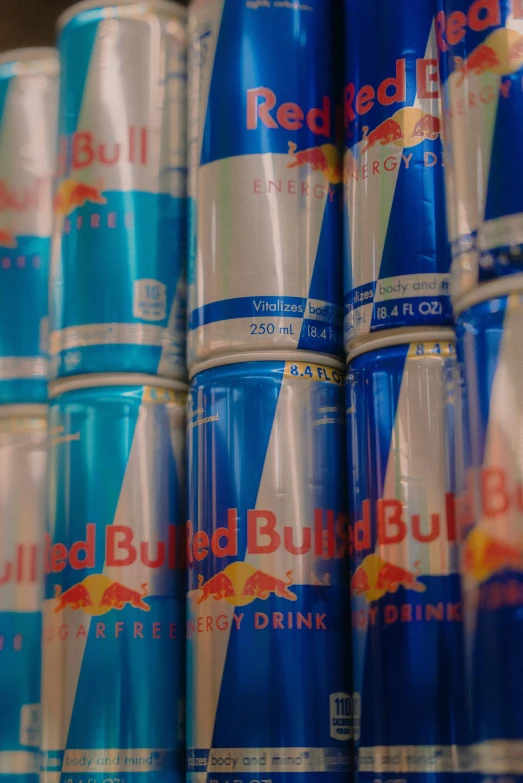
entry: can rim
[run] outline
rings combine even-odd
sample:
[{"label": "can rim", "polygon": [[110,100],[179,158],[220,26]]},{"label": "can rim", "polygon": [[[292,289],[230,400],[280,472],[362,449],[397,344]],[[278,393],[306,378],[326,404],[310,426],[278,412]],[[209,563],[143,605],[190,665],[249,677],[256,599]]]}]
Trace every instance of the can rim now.
[{"label": "can rim", "polygon": [[53,381],[49,385],[49,397],[54,398],[66,392],[99,387],[138,386],[150,386],[177,391],[187,391],[187,384],[177,380],[138,373],[94,373],[74,376]]},{"label": "can rim", "polygon": [[290,361],[301,362],[305,361],[310,363],[324,365],[345,372],[345,367],[342,360],[336,358],[328,354],[322,354],[309,351],[271,351],[243,352],[235,354],[224,355],[200,362],[192,367],[189,372],[189,380],[191,380],[198,374],[206,370],[216,367],[249,362],[255,362]]},{"label": "can rim", "polygon": [[425,342],[437,340],[447,340],[455,343],[456,337],[454,329],[449,327],[422,327],[414,328],[403,327],[393,330],[391,330],[385,334],[380,333],[370,336],[362,343],[348,353],[347,364],[359,355],[383,348],[385,348],[408,344],[412,342]]},{"label": "can rim", "polygon": [[60,14],[56,22],[56,27],[57,31],[61,31],[73,18],[86,11],[100,9],[98,10],[119,6],[146,5],[155,8],[163,9],[175,14],[182,20],[186,20],[187,16],[187,9],[179,3],[168,0],[81,0]]},{"label": "can rim", "polygon": [[51,60],[55,61],[57,66],[59,65],[59,55],[57,49],[53,47],[20,47],[0,53],[0,66],[13,63],[28,62],[34,60]]},{"label": "can rim", "polygon": [[18,404],[0,405],[0,419],[15,417],[20,418],[46,418],[48,411],[48,404],[35,404],[29,403],[27,404],[22,403]]},{"label": "can rim", "polygon": [[471,291],[465,294],[454,301],[453,306],[455,315],[459,316],[465,311],[476,305],[488,300],[508,295],[515,292],[523,292],[523,273],[518,273],[513,275],[501,278],[481,284]]}]

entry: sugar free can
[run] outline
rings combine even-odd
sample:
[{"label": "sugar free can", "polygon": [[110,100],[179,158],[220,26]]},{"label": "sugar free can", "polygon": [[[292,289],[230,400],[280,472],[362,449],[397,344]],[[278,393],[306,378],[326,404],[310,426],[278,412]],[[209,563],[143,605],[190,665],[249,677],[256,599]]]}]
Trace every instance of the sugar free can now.
[{"label": "sugar free can", "polygon": [[523,176],[523,158],[520,147],[523,118],[523,0],[440,0],[440,10],[436,18],[436,30],[443,87],[443,117],[445,129],[446,179],[450,238],[452,250],[452,296],[457,308],[463,311],[458,299],[485,281],[523,271],[523,195],[520,183]]},{"label": "sugar free can", "polygon": [[337,78],[342,66],[338,63],[339,7],[337,0],[311,0],[305,4],[281,2],[238,2],[234,0],[194,0],[189,15],[189,190],[191,219],[189,265],[189,362],[190,366],[219,354],[300,349],[336,355],[342,353],[341,238],[342,216],[341,108],[338,104]]},{"label": "sugar free can", "polygon": [[281,783],[295,777],[305,781],[345,781],[349,770],[352,726],[348,613],[348,540],[344,435],[343,366],[316,354],[296,353],[253,361],[249,355],[224,366],[203,365],[191,382],[188,421],[189,520],[188,525],[188,685],[187,768],[190,781],[265,780]]},{"label": "sugar free can", "polygon": [[512,290],[507,292],[507,278],[476,289],[460,301],[464,309],[457,317],[458,357],[463,369],[466,390],[467,470],[458,508],[458,519],[462,533],[462,560],[466,638],[466,659],[472,722],[473,764],[483,780],[521,780],[523,776],[522,756],[523,744],[523,678],[521,672],[523,645],[521,622],[523,603],[523,451],[521,436],[523,409],[521,398],[522,372],[523,284],[515,278],[510,280]]},{"label": "sugar free can", "polygon": [[386,4],[378,0],[345,0],[345,91],[344,95],[345,153],[345,239],[344,338],[347,351],[375,332],[386,329],[451,324],[452,315],[449,293],[450,256],[447,244],[436,41],[433,22],[437,7],[436,0],[402,0]]},{"label": "sugar free can", "polygon": [[463,632],[458,549],[454,509],[456,460],[461,446],[461,411],[456,370],[454,333],[449,329],[397,332],[375,337],[350,357],[347,384],[349,487],[351,558],[351,612],[354,702],[359,719],[356,740],[357,781],[400,779],[415,782],[452,779],[448,775],[468,771],[468,740],[463,667]]},{"label": "sugar free can", "polygon": [[55,168],[59,65],[57,51],[46,48],[27,48],[0,54],[0,313],[0,404],[41,403],[47,401],[48,337],[48,283],[52,226],[52,180]]},{"label": "sugar free can", "polygon": [[47,445],[47,410],[45,406],[31,405],[7,406],[0,407],[0,704],[0,780],[6,783],[38,783],[39,762],[40,708],[41,603],[43,590],[42,551],[41,546],[45,524],[45,488]]},{"label": "sugar free can", "polygon": [[145,375],[80,376],[51,386],[48,526],[44,547],[45,599],[43,604],[42,779],[45,783],[102,783],[109,778],[139,783],[183,781],[185,662],[184,477],[186,386]]},{"label": "sugar free can", "polygon": [[122,1],[89,0],[65,12],[59,21],[59,46],[62,74],[59,113],[59,151],[51,277],[51,302],[50,347],[53,377],[96,372],[142,372],[184,378],[186,295],[185,265],[186,145],[185,134],[186,53],[185,9],[166,0]]}]

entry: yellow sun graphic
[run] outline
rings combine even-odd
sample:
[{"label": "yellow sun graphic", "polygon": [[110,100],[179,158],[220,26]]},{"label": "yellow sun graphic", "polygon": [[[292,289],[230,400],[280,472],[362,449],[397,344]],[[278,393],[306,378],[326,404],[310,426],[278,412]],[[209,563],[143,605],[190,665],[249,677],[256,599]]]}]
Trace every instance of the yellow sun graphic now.
[{"label": "yellow sun graphic", "polygon": [[422,109],[415,107],[406,107],[399,110],[393,115],[392,119],[398,122],[402,130],[404,138],[392,141],[393,144],[401,148],[407,148],[416,146],[425,140],[420,136],[411,137],[416,124],[426,113]]},{"label": "yellow sun graphic", "polygon": [[241,561],[237,561],[229,565],[224,569],[224,573],[229,577],[233,585],[236,595],[224,599],[233,606],[243,606],[249,604],[257,597],[255,595],[247,596],[242,595],[246,581],[256,571],[255,567],[247,563]]},{"label": "yellow sun graphic", "polygon": [[99,606],[104,592],[112,583],[112,580],[103,574],[93,574],[86,577],[82,583],[88,591],[94,606],[89,606],[83,607],[83,611],[87,614],[94,616],[103,615],[112,609],[112,606]]}]

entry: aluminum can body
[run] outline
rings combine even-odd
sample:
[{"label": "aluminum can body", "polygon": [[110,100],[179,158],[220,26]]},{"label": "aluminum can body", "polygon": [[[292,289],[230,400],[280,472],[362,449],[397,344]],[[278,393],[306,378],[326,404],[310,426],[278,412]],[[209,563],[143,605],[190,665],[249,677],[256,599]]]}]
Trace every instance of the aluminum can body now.
[{"label": "aluminum can body", "polygon": [[0,529],[0,702],[0,781],[7,783],[38,783],[40,727],[40,663],[41,641],[41,603],[43,592],[42,543],[45,526],[45,490],[47,447],[47,413],[45,405],[2,406],[0,418]]},{"label": "aluminum can body", "polygon": [[51,389],[48,524],[44,545],[45,595],[43,607],[42,734],[42,781],[79,783],[87,777],[95,783],[130,776],[140,783],[183,780],[185,657],[184,627],[185,583],[183,531],[185,522],[184,477],[186,387],[175,382],[163,389],[153,376],[88,376],[57,384]]},{"label": "aluminum can body", "polygon": [[[457,318],[458,356],[464,377],[467,445],[466,471],[458,506],[458,519],[462,535],[462,560],[466,639],[466,668],[472,719],[472,756],[475,767],[482,779],[498,780],[503,776],[516,780],[522,780],[521,751],[523,744],[523,715],[520,698],[523,688],[519,663],[523,643],[520,620],[523,601],[523,552],[522,543],[523,515],[522,495],[523,451],[519,435],[523,416],[521,401],[521,331],[523,327],[523,293],[513,292],[507,295],[497,294],[469,305]],[[487,296],[492,285],[488,283],[474,294]]]},{"label": "aluminum can body", "polygon": [[59,110],[59,147],[50,289],[50,339],[51,369],[52,378],[95,372],[141,372],[175,378],[185,378],[186,258],[186,30],[185,11],[174,3],[151,0],[147,2],[117,2],[70,10],[63,15],[58,43],[62,73]]},{"label": "aluminum can body", "polygon": [[358,781],[373,781],[380,775],[418,782],[453,779],[457,773],[468,773],[468,735],[463,666],[464,658],[458,546],[454,509],[456,445],[461,445],[460,416],[454,416],[458,391],[454,338],[452,330],[434,330],[420,339],[413,333],[374,347],[350,360],[347,381],[349,488],[351,544],[351,618],[355,701],[359,706],[360,722],[357,740]]},{"label": "aluminum can body", "polygon": [[338,75],[339,4],[330,0],[313,0],[299,7],[285,3],[239,3],[234,0],[196,0],[189,11],[189,189],[190,216],[188,361],[191,367],[216,355],[241,352],[309,350],[341,356],[342,299],[341,295],[342,161],[337,143],[340,139]]},{"label": "aluminum can body", "polygon": [[351,743],[350,648],[348,634],[348,554],[344,433],[343,366],[303,362],[297,352],[282,360],[240,363],[214,367],[196,374],[190,388],[188,452],[189,497],[188,550],[189,593],[187,606],[188,670],[187,768],[189,781],[226,780],[232,775],[241,782],[264,777],[280,783],[299,777],[307,781],[343,781],[349,772]]},{"label": "aluminum can body", "polygon": [[0,324],[0,404],[46,403],[47,397],[48,353],[48,282],[51,251],[52,215],[52,184],[55,167],[59,74],[58,54],[51,48],[18,49],[0,55],[0,310],[2,317]]},{"label": "aluminum can body", "polygon": [[[437,9],[436,0],[420,3],[413,0],[384,4],[376,0],[345,0],[345,88],[344,101],[345,133],[345,230],[344,340],[347,351],[367,338],[369,334],[392,328],[443,326],[452,324],[452,312],[449,294],[450,257],[447,239],[437,57],[434,17]],[[376,19],[379,15],[381,32],[377,36]]]},{"label": "aluminum can body", "polygon": [[519,183],[523,174],[523,158],[520,152],[520,141],[523,118],[523,5],[520,0],[441,0],[436,22],[442,88],[445,149],[445,170],[452,263],[451,292],[456,307],[461,311],[460,298],[484,282],[523,271],[523,194]]}]

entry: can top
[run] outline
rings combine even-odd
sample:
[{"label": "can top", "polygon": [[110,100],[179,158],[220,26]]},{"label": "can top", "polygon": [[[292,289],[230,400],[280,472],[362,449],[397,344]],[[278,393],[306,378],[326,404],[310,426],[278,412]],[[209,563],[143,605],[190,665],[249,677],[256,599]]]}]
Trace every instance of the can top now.
[{"label": "can top", "polygon": [[58,18],[56,23],[56,27],[58,31],[62,30],[73,18],[86,11],[100,10],[109,9],[122,6],[138,6],[144,8],[148,5],[154,9],[162,10],[176,15],[184,21],[187,17],[187,9],[178,3],[167,0],[80,0],[61,14]]},{"label": "can top", "polygon": [[453,305],[455,314],[457,316],[474,306],[487,300],[509,295],[512,293],[523,292],[523,274],[519,273],[502,277],[498,279],[480,284],[475,288],[455,301]]},{"label": "can top", "polygon": [[139,386],[151,386],[159,388],[186,392],[188,387],[183,382],[140,373],[94,373],[74,376],[54,381],[49,384],[49,397],[54,398],[66,392],[98,387]]},{"label": "can top", "polygon": [[349,353],[347,359],[347,363],[349,363],[358,356],[362,354],[385,348],[417,342],[448,341],[454,342],[456,338],[454,330],[450,328],[440,327],[421,327],[415,328],[403,327],[387,331],[384,333],[377,333],[367,338],[365,342],[355,347]]},{"label": "can top", "polygon": [[0,406],[0,419],[10,418],[14,417],[19,418],[47,418],[48,406],[44,404],[14,404],[12,405],[4,405]]},{"label": "can top", "polygon": [[34,70],[40,72],[45,71],[51,74],[57,74],[59,71],[59,57],[58,52],[55,48],[49,47],[29,47],[10,50],[0,53],[0,66],[11,65],[16,68],[19,64],[22,71]]},{"label": "can top", "polygon": [[252,362],[273,362],[277,361],[286,362],[290,361],[299,362],[306,362],[314,364],[323,365],[345,372],[345,368],[343,362],[330,355],[311,352],[299,351],[261,351],[257,352],[246,352],[222,356],[200,362],[191,369],[189,375],[190,381],[198,374],[204,371],[215,367],[233,364]]}]

